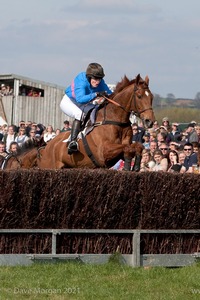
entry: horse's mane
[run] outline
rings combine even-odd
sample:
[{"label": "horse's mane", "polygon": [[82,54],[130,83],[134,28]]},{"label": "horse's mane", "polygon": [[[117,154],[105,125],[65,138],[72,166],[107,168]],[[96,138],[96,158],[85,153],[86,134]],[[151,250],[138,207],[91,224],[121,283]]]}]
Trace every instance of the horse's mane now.
[{"label": "horse's mane", "polygon": [[[112,95],[112,97],[113,97],[120,92],[125,88],[135,83],[136,82],[136,78],[130,80],[125,74],[121,81],[117,83],[114,91]],[[137,77],[139,77],[139,83],[143,83],[145,82],[140,76],[140,75],[139,73]]]},{"label": "horse's mane", "polygon": [[[136,82],[136,78],[130,80],[125,74],[121,81],[117,83],[113,93],[112,95],[114,96],[124,89],[125,88],[135,83]],[[144,81],[140,76],[140,74],[138,74],[139,78],[139,82],[142,83],[144,83]]]},{"label": "horse's mane", "polygon": [[126,87],[130,85],[135,82],[135,79],[131,80],[130,81],[126,75],[125,74],[121,81],[117,83],[114,91],[114,95],[118,93],[124,89]]},{"label": "horse's mane", "polygon": [[24,142],[20,148],[18,155],[21,155],[26,153],[31,150],[35,148],[38,148],[44,145],[45,143],[42,137],[40,140],[35,140],[29,139],[25,142]]}]

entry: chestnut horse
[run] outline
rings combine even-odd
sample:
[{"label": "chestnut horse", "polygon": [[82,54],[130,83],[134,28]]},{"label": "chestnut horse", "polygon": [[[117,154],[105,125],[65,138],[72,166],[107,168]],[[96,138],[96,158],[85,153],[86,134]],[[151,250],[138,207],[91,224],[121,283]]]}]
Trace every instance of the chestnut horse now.
[{"label": "chestnut horse", "polygon": [[139,73],[135,79],[130,80],[125,76],[116,86],[114,93],[108,97],[104,97],[105,101],[99,108],[96,114],[96,120],[92,130],[85,136],[82,131],[82,136],[78,139],[79,151],[68,156],[65,140],[69,137],[70,132],[62,133],[57,136],[52,140],[48,142],[45,148],[40,151],[37,163],[39,168],[44,169],[79,168],[110,168],[120,159],[125,160],[125,170],[130,170],[131,166],[131,161],[134,156],[141,157],[143,147],[141,143],[132,143],[132,130],[130,120],[131,113],[133,113],[141,119],[146,128],[151,127],[155,119],[154,113],[152,107],[153,96],[149,88],[149,79],[147,75],[143,81]]},{"label": "chestnut horse", "polygon": [[3,170],[10,170],[22,168],[23,169],[29,169],[33,168],[37,166],[37,158],[38,150],[40,146],[45,144],[44,143],[43,139],[39,141],[37,141],[29,140],[24,143],[17,154],[15,153],[11,153],[4,157],[0,155],[0,168]]},{"label": "chestnut horse", "polygon": [[24,153],[16,155],[17,154],[8,154],[7,156],[0,160],[1,169],[3,170],[7,170],[20,169],[20,168],[25,169],[29,169],[33,168],[37,166],[37,155],[38,151],[37,148],[32,148],[34,149],[28,150]]}]

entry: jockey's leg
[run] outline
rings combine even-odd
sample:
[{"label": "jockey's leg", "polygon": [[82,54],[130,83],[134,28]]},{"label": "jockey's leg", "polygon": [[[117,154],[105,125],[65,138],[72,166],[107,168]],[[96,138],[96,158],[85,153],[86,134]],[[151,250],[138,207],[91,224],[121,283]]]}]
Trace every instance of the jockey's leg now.
[{"label": "jockey's leg", "polygon": [[78,148],[78,144],[76,140],[79,133],[80,132],[81,122],[80,120],[75,119],[73,122],[71,132],[71,140],[68,146],[68,154],[71,155],[73,153],[78,151],[79,150]]},{"label": "jockey's leg", "polygon": [[76,141],[78,134],[80,131],[81,123],[80,119],[81,120],[83,116],[83,112],[82,111],[78,106],[74,104],[72,100],[65,94],[62,99],[60,105],[61,110],[67,115],[75,119],[73,122],[71,132],[71,140],[68,146],[68,154],[72,155],[71,154],[78,151],[78,144]]}]

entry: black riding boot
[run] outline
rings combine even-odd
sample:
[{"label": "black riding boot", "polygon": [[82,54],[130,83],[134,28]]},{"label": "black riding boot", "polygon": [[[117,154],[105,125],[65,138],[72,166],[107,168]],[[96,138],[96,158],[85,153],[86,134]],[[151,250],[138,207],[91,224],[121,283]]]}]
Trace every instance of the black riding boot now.
[{"label": "black riding boot", "polygon": [[136,155],[135,158],[134,165],[132,169],[132,171],[139,172],[140,170],[140,165],[142,156],[140,155]]},{"label": "black riding boot", "polygon": [[76,140],[79,132],[80,132],[80,129],[81,121],[80,121],[76,119],[73,122],[71,132],[71,140],[68,146],[68,154],[71,155],[73,153],[78,151],[79,150],[78,148],[78,144]]}]

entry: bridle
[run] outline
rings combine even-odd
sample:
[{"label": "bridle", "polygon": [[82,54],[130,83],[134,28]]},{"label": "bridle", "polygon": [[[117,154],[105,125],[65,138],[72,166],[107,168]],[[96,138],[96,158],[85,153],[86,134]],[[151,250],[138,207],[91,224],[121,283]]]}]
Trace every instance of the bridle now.
[{"label": "bridle", "polygon": [[140,88],[136,86],[135,86],[132,93],[130,98],[130,102],[134,101],[133,102],[134,106],[136,110],[137,111],[131,112],[133,111],[128,110],[123,106],[114,100],[109,98],[105,96],[104,97],[107,101],[123,109],[125,112],[130,113],[132,112],[136,117],[140,117],[140,115],[146,111],[151,110],[153,110],[152,107],[149,107],[145,109],[141,110],[140,111],[137,107],[136,101],[136,97],[135,92],[139,90],[148,90],[148,88],[142,87],[144,88]]},{"label": "bridle", "polygon": [[5,169],[9,160],[9,159],[13,157],[15,160],[16,158],[16,160],[19,164],[21,168],[22,164],[22,163],[20,159],[19,160],[17,156],[12,154],[8,154],[4,159],[3,164],[2,162],[1,169],[4,170]]},{"label": "bridle", "polygon": [[135,107],[137,111],[132,113],[137,117],[141,117],[139,116],[144,112],[149,110],[153,110],[152,107],[152,106],[145,109],[139,111],[137,108],[136,101],[136,97],[135,92],[139,90],[148,90],[148,88],[142,87],[144,88],[139,88],[136,86],[135,85],[133,92],[131,96],[131,102],[133,99],[134,107]]}]

